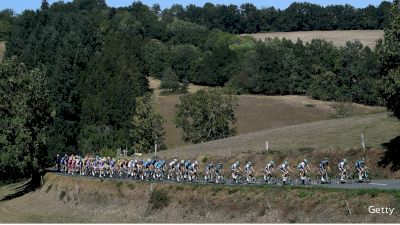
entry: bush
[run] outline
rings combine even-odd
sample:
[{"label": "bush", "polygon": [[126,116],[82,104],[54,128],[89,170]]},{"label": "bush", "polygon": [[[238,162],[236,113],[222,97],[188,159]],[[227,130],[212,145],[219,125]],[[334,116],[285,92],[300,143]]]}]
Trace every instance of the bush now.
[{"label": "bush", "polygon": [[203,163],[205,163],[209,160],[208,159],[207,157],[203,157],[202,160]]},{"label": "bush", "polygon": [[164,190],[154,190],[151,195],[150,197],[149,204],[151,205],[152,209],[161,209],[164,207],[168,206],[170,200],[168,195],[166,191]]},{"label": "bush", "polygon": [[99,152],[100,156],[105,157],[116,158],[117,153],[116,150],[108,148],[102,148]]},{"label": "bush", "polygon": [[331,107],[335,110],[336,114],[337,117],[340,118],[349,117],[354,115],[354,110],[353,106],[351,102],[335,102]]}]

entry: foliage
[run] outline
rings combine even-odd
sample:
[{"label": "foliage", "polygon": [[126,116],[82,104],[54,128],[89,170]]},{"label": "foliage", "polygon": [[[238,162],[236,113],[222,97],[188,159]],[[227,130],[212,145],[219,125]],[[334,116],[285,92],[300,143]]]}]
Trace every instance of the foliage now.
[{"label": "foliage", "polygon": [[179,83],[179,79],[178,77],[170,67],[166,67],[163,72],[162,74],[163,74],[162,76],[160,88],[165,90],[167,92],[172,93],[176,93],[179,89],[180,91],[181,84]]},{"label": "foliage", "polygon": [[353,102],[349,102],[341,101],[342,102],[337,102],[333,103],[332,107],[335,111],[338,118],[342,118],[352,116],[354,115],[354,109],[352,103]]},{"label": "foliage", "polygon": [[136,103],[137,105],[135,113],[132,120],[132,127],[130,132],[132,137],[133,147],[140,152],[154,151],[154,144],[157,144],[159,150],[165,149],[164,138],[165,133],[163,125],[165,123],[165,119],[157,112],[155,100],[154,96],[150,94],[146,94],[146,95],[136,98]]},{"label": "foliage", "polygon": [[1,11],[0,12],[0,41],[5,40],[8,38],[11,32],[13,26],[14,14],[12,10],[6,9]]},{"label": "foliage", "polygon": [[49,101],[49,93],[46,87],[47,80],[43,69],[28,70],[24,64],[18,62],[16,57],[13,57],[0,64],[0,128],[0,164],[1,180],[16,179],[36,173],[36,170],[46,167],[47,159],[47,145],[48,135],[47,131],[51,120]]},{"label": "foliage", "polygon": [[100,148],[99,155],[102,155],[100,156],[105,157],[116,158],[117,154],[117,150],[116,149],[108,148],[102,148],[101,150]]},{"label": "foliage", "polygon": [[211,29],[218,29],[232,33],[254,33],[262,31],[299,31],[322,30],[339,30],[362,29],[381,29],[387,24],[390,19],[389,14],[390,2],[384,1],[377,7],[370,5],[364,8],[358,9],[350,5],[331,5],[324,7],[319,5],[306,2],[294,2],[287,8],[283,10],[277,9],[273,7],[257,9],[252,3],[245,3],[239,6],[235,5],[215,5],[211,3],[206,3],[201,8],[192,4],[185,7],[176,4],[169,9],[164,9],[162,13],[162,20],[173,21],[173,19],[183,20],[201,25]]},{"label": "foliage", "polygon": [[165,190],[159,190],[157,189],[153,191],[150,196],[149,203],[151,205],[152,209],[161,209],[169,205],[170,198]]},{"label": "foliage", "polygon": [[381,84],[381,94],[385,100],[385,104],[388,109],[392,111],[395,117],[400,118],[400,37],[399,33],[400,29],[400,1],[395,1],[393,5],[391,10],[392,14],[391,22],[385,29],[384,39],[378,49],[380,60],[382,64],[382,69],[381,73],[383,77]]},{"label": "foliage", "polygon": [[234,110],[237,105],[237,98],[231,93],[233,92],[225,89],[217,88],[213,89],[208,88],[202,89],[193,94],[182,95],[180,98],[181,103],[176,106],[177,110],[175,120],[176,126],[183,129],[183,140],[187,142],[197,143],[207,141],[228,137],[234,135],[236,131],[235,127],[233,127],[236,121]]}]

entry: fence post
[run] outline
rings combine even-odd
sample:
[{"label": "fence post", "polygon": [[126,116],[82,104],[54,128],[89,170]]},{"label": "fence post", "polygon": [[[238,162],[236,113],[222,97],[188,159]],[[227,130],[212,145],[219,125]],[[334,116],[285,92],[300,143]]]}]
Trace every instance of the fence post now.
[{"label": "fence post", "polygon": [[269,144],[267,140],[266,143],[266,150],[268,154],[269,148]]},{"label": "fence post", "polygon": [[366,149],[365,146],[364,136],[362,132],[361,135],[361,143],[364,150]]}]

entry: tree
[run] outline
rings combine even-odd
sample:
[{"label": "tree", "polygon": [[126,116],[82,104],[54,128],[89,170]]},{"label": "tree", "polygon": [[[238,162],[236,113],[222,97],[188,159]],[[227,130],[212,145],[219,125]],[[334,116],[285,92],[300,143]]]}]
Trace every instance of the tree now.
[{"label": "tree", "polygon": [[143,96],[136,98],[136,106],[135,114],[131,122],[132,124],[132,128],[130,132],[132,138],[133,144],[134,149],[140,152],[145,152],[154,150],[154,145],[157,144],[159,150],[161,150],[166,148],[164,141],[164,137],[165,133],[163,125],[166,122],[162,115],[157,112],[157,110],[154,96],[148,93]]},{"label": "tree", "polygon": [[385,28],[384,33],[384,37],[383,42],[378,50],[380,60],[382,64],[382,69],[381,74],[383,74],[383,79],[381,87],[383,87],[381,90],[382,97],[385,99],[385,103],[387,108],[392,111],[394,116],[400,119],[400,37],[399,33],[400,29],[400,2],[397,0],[395,0],[392,6],[391,11],[391,23]]},{"label": "tree", "polygon": [[208,88],[197,91],[196,93],[184,95],[179,98],[181,103],[176,106],[177,110],[175,118],[176,127],[183,129],[183,140],[187,142],[197,143],[207,141],[219,139],[231,136],[236,133],[236,129],[234,125],[236,121],[235,112],[237,104],[237,98],[232,92],[221,88]]},{"label": "tree", "polygon": [[179,81],[178,77],[170,67],[166,67],[163,72],[162,78],[161,81],[161,86],[160,84],[161,89],[165,89],[168,92],[173,93],[179,90],[181,86],[179,82]]},{"label": "tree", "polygon": [[8,180],[14,180],[34,174],[37,174],[38,170],[45,167],[47,162],[47,145],[48,135],[47,131],[51,120],[49,101],[48,97],[49,93],[46,86],[46,81],[45,73],[42,69],[27,70],[24,64],[18,62],[16,58],[13,57],[4,61],[0,66],[0,150],[0,165],[1,181]]}]

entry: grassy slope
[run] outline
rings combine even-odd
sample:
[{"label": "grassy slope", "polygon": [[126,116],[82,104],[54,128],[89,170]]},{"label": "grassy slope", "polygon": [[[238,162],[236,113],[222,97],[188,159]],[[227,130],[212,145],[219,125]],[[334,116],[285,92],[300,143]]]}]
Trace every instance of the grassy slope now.
[{"label": "grassy slope", "polygon": [[[317,121],[326,120],[332,118],[335,114],[331,107],[332,102],[318,101],[305,96],[297,96],[293,95],[285,96],[272,96],[250,95],[238,95],[237,120],[237,125],[238,134],[243,134],[251,132],[264,130]],[[175,105],[179,103],[179,95],[160,96],[157,89],[159,85],[159,81],[150,78],[150,87],[155,90],[156,98],[160,111],[167,120],[165,125],[166,135],[166,144],[171,148],[178,146],[190,145],[181,141],[181,130],[175,127],[174,121],[175,111]],[[382,108],[374,107],[369,107],[357,104],[354,104],[355,112],[358,115],[382,111]],[[189,92],[193,92],[203,87],[190,85]],[[306,105],[311,105],[314,107],[306,107]]]},{"label": "grassy slope", "polygon": [[[390,191],[358,190],[341,190],[316,188],[250,187],[237,186],[231,187],[223,187],[212,185],[174,185],[157,183],[152,184],[153,193],[147,183],[88,180],[80,178],[64,177],[48,174],[44,185],[41,189],[18,198],[5,202],[0,202],[0,223],[37,223],[44,222],[56,223],[60,222],[67,223],[167,223],[176,222],[195,223],[242,223],[317,222],[321,223],[334,222],[338,223],[361,222],[369,222],[394,223],[398,222],[399,214],[397,210],[400,206],[400,192]],[[367,213],[369,205],[395,207],[395,214],[390,216]],[[152,196],[162,196],[166,197],[162,202],[166,203],[165,207],[160,205],[161,200],[154,202],[150,200]],[[348,214],[346,202],[348,203],[353,215]],[[154,206],[161,206],[157,210]]]},{"label": "grassy slope", "polygon": [[387,142],[400,134],[400,122],[390,117],[385,113],[380,113],[340,119],[335,119],[308,123],[249,133],[220,140],[212,141],[184,147],[178,148],[178,150],[172,149],[166,151],[158,152],[161,157],[174,157],[178,154],[181,158],[188,157],[188,158],[203,154],[216,155],[225,155],[229,152],[235,153],[240,152],[262,152],[265,148],[265,141],[268,140],[270,148],[275,151],[286,151],[297,150],[303,148],[311,148],[319,150],[330,149],[341,149],[360,148],[360,133],[363,132],[367,146],[372,147],[380,147],[381,144]]},{"label": "grassy slope", "polygon": [[383,38],[383,30],[347,30],[345,31],[311,31],[289,32],[272,32],[266,33],[246,34],[242,36],[251,36],[257,39],[263,40],[268,37],[273,38],[275,37],[282,38],[284,37],[293,41],[297,41],[298,38],[305,42],[309,42],[313,39],[324,39],[328,41],[332,41],[336,46],[344,46],[347,41],[351,41],[358,40],[365,45],[374,48],[376,44],[376,42],[379,38]]},{"label": "grassy slope", "polygon": [[0,62],[2,62],[6,48],[5,50],[5,42],[1,41],[0,42]]}]

